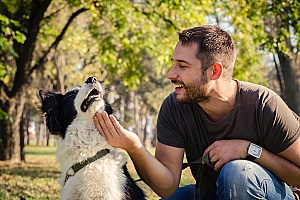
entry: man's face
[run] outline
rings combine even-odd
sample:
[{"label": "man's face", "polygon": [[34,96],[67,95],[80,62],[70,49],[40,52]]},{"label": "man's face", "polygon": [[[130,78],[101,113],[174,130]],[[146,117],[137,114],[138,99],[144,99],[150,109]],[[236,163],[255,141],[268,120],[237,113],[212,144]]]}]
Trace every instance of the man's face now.
[{"label": "man's face", "polygon": [[176,98],[178,102],[183,103],[197,103],[206,102],[210,99],[209,93],[208,80],[206,72],[202,73],[201,61],[195,57],[195,54],[198,46],[194,43],[190,45],[182,46],[180,41],[176,46],[173,55],[172,54],[173,65],[169,72],[168,71],[167,77],[175,86],[175,92],[178,96]]}]

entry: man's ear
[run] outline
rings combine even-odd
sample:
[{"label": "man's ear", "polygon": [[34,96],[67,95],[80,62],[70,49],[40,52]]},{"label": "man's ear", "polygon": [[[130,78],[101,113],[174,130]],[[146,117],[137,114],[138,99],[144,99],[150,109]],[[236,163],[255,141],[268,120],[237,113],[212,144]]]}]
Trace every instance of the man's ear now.
[{"label": "man's ear", "polygon": [[212,80],[216,80],[221,77],[223,70],[223,65],[219,62],[215,62],[212,67],[212,74],[211,78]]}]

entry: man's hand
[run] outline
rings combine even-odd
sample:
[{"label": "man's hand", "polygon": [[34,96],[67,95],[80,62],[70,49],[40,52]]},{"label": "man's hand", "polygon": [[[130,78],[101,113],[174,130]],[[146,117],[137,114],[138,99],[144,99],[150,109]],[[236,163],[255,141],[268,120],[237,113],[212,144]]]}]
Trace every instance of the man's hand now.
[{"label": "man's hand", "polygon": [[94,117],[94,122],[99,132],[106,140],[110,145],[115,147],[124,149],[128,152],[132,150],[141,148],[142,144],[140,140],[136,134],[127,130],[123,128],[113,115],[108,115],[105,111],[101,112],[102,113],[97,112]]},{"label": "man's hand", "polygon": [[[250,144],[250,142],[245,140],[219,140],[217,141],[216,141],[207,148],[204,152],[203,156],[209,153],[209,158],[211,162],[215,162],[214,169],[215,171],[219,171],[223,166],[224,165],[230,161],[238,159],[245,158],[247,155],[247,151],[248,147]],[[201,162],[204,164],[204,161]]]},{"label": "man's hand", "polygon": [[158,142],[156,152],[157,159],[151,154],[147,150],[142,144],[140,140],[136,134],[127,130],[122,127],[113,115],[109,115],[104,111],[100,113],[96,113],[93,119],[96,126],[100,133],[106,140],[110,145],[119,148],[121,148],[127,151],[131,158],[139,175],[145,183],[149,185],[158,195],[164,197],[168,197],[174,193],[177,189],[180,181],[182,163],[184,152],[184,148],[177,148],[165,145]]}]

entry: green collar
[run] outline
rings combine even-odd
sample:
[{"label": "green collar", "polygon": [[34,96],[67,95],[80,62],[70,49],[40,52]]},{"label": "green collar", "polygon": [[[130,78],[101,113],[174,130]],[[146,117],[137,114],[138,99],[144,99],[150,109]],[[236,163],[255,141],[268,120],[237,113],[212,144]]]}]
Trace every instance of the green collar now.
[{"label": "green collar", "polygon": [[64,183],[64,185],[69,178],[69,177],[73,176],[80,170],[87,165],[101,158],[110,152],[110,150],[108,149],[103,149],[99,151],[92,157],[88,158],[82,162],[75,163],[72,167],[70,167],[66,174],[66,177]]}]

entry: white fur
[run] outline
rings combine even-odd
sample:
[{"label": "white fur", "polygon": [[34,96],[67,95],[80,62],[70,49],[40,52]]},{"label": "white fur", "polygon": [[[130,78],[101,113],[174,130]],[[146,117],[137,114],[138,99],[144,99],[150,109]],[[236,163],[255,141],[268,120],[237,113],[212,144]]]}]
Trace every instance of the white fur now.
[{"label": "white fur", "polygon": [[[126,184],[125,174],[123,176],[122,166],[126,163],[127,159],[124,154],[115,150],[111,147],[99,133],[95,126],[92,118],[96,111],[103,111],[105,103],[102,98],[98,101],[93,103],[88,112],[82,112],[80,109],[81,102],[86,98],[88,93],[95,87],[102,91],[101,85],[97,81],[97,84],[89,84],[85,83],[81,88],[75,100],[75,107],[78,113],[77,117],[73,121],[68,127],[66,133],[64,140],[61,137],[57,138],[58,143],[57,156],[57,161],[60,163],[61,173],[60,183],[62,187],[61,199],[92,199],[115,200],[124,199],[124,192],[122,187]],[[98,151],[103,149],[111,149],[110,153],[79,170],[75,175],[70,177],[64,185],[65,178],[66,174],[70,167],[76,163],[81,162],[95,155]]]},{"label": "white fur", "polygon": [[[85,120],[89,120],[92,119],[92,118],[96,112],[96,111],[100,111],[104,110],[105,102],[103,99],[103,92],[104,92],[100,83],[98,82],[94,82],[96,83],[84,83],[82,87],[80,89],[75,99],[75,101],[74,103],[76,111],[78,112],[77,117],[78,118]],[[91,105],[87,111],[88,112],[82,112],[80,108],[81,105],[84,99],[88,96],[89,92],[93,90],[94,88],[98,89],[101,93],[101,99],[98,101],[96,101]]]}]

